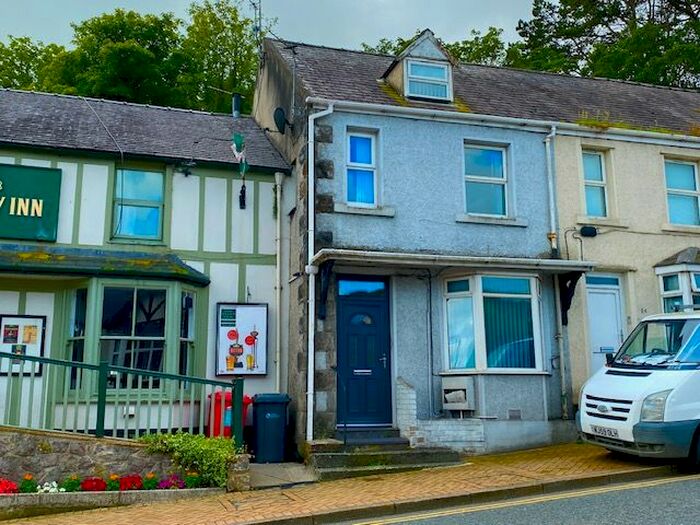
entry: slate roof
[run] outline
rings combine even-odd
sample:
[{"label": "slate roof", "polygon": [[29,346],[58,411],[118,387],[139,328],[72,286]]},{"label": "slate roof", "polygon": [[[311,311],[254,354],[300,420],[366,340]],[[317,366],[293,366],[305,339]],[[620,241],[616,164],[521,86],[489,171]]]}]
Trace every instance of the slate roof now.
[{"label": "slate roof", "polygon": [[587,119],[611,122],[620,122],[630,127],[647,129],[662,128],[682,133],[700,134],[700,91],[671,88],[597,78],[585,78],[540,72],[460,63],[453,72],[455,104],[420,102],[406,99],[379,80],[394,60],[392,56],[303,44],[270,39],[266,43],[267,49],[280,54],[291,69],[295,53],[297,75],[305,95],[338,100],[463,111],[479,114],[573,123]]},{"label": "slate roof", "polygon": [[689,247],[669,257],[664,259],[656,264],[655,267],[660,267],[684,264],[700,264],[700,248],[696,247]]},{"label": "slate roof", "polygon": [[172,161],[193,159],[197,161],[236,164],[230,147],[232,134],[236,131],[245,135],[247,159],[251,168],[288,171],[289,167],[261,129],[250,117],[242,117],[234,121],[231,115],[95,99],[6,89],[0,89],[0,143],[23,146],[57,148],[119,155],[119,149],[101,123],[100,118],[127,156],[155,158]]},{"label": "slate roof", "polygon": [[110,277],[138,277],[156,279],[177,280],[199,286],[207,286],[210,281],[208,277],[186,264],[174,254],[134,252],[81,248],[71,248],[55,246],[35,246],[23,244],[0,244],[0,272],[32,274],[93,276]]}]

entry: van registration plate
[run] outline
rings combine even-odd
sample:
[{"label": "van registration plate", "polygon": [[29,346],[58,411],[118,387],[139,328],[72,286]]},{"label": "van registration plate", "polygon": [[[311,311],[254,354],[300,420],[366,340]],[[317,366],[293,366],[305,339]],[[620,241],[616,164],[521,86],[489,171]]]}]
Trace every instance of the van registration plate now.
[{"label": "van registration plate", "polygon": [[594,434],[605,437],[615,438],[619,438],[618,429],[594,425],[591,425],[591,430]]}]

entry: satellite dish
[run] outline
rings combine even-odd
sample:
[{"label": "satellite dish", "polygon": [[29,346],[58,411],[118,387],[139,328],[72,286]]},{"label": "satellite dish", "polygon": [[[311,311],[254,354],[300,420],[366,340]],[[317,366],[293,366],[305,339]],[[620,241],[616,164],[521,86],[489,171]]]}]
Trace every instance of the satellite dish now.
[{"label": "satellite dish", "polygon": [[286,118],[286,114],[283,108],[277,107],[274,111],[273,115],[273,119],[276,127],[279,133],[284,134],[285,132],[286,126],[290,124]]}]

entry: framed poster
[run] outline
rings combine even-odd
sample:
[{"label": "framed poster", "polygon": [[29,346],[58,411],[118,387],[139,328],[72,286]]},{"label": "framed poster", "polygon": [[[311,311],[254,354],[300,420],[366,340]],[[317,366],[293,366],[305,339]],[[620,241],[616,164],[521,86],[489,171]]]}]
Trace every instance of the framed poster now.
[{"label": "framed poster", "polygon": [[[0,315],[0,351],[20,355],[43,357],[46,322],[46,316],[14,315]],[[0,362],[0,375],[31,375],[33,367],[35,377],[42,376],[42,364],[15,359],[10,360],[3,358]]]},{"label": "framed poster", "polygon": [[267,330],[268,304],[232,303],[217,303],[217,324],[216,375],[267,375]]}]

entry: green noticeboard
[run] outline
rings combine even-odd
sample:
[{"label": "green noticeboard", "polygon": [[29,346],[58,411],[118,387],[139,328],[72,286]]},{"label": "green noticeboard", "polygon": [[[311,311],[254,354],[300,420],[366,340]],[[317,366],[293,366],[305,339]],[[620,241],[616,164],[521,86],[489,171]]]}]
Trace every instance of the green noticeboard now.
[{"label": "green noticeboard", "polygon": [[0,238],[11,239],[34,240],[56,242],[60,194],[61,178],[61,170],[57,169],[0,164]]}]

